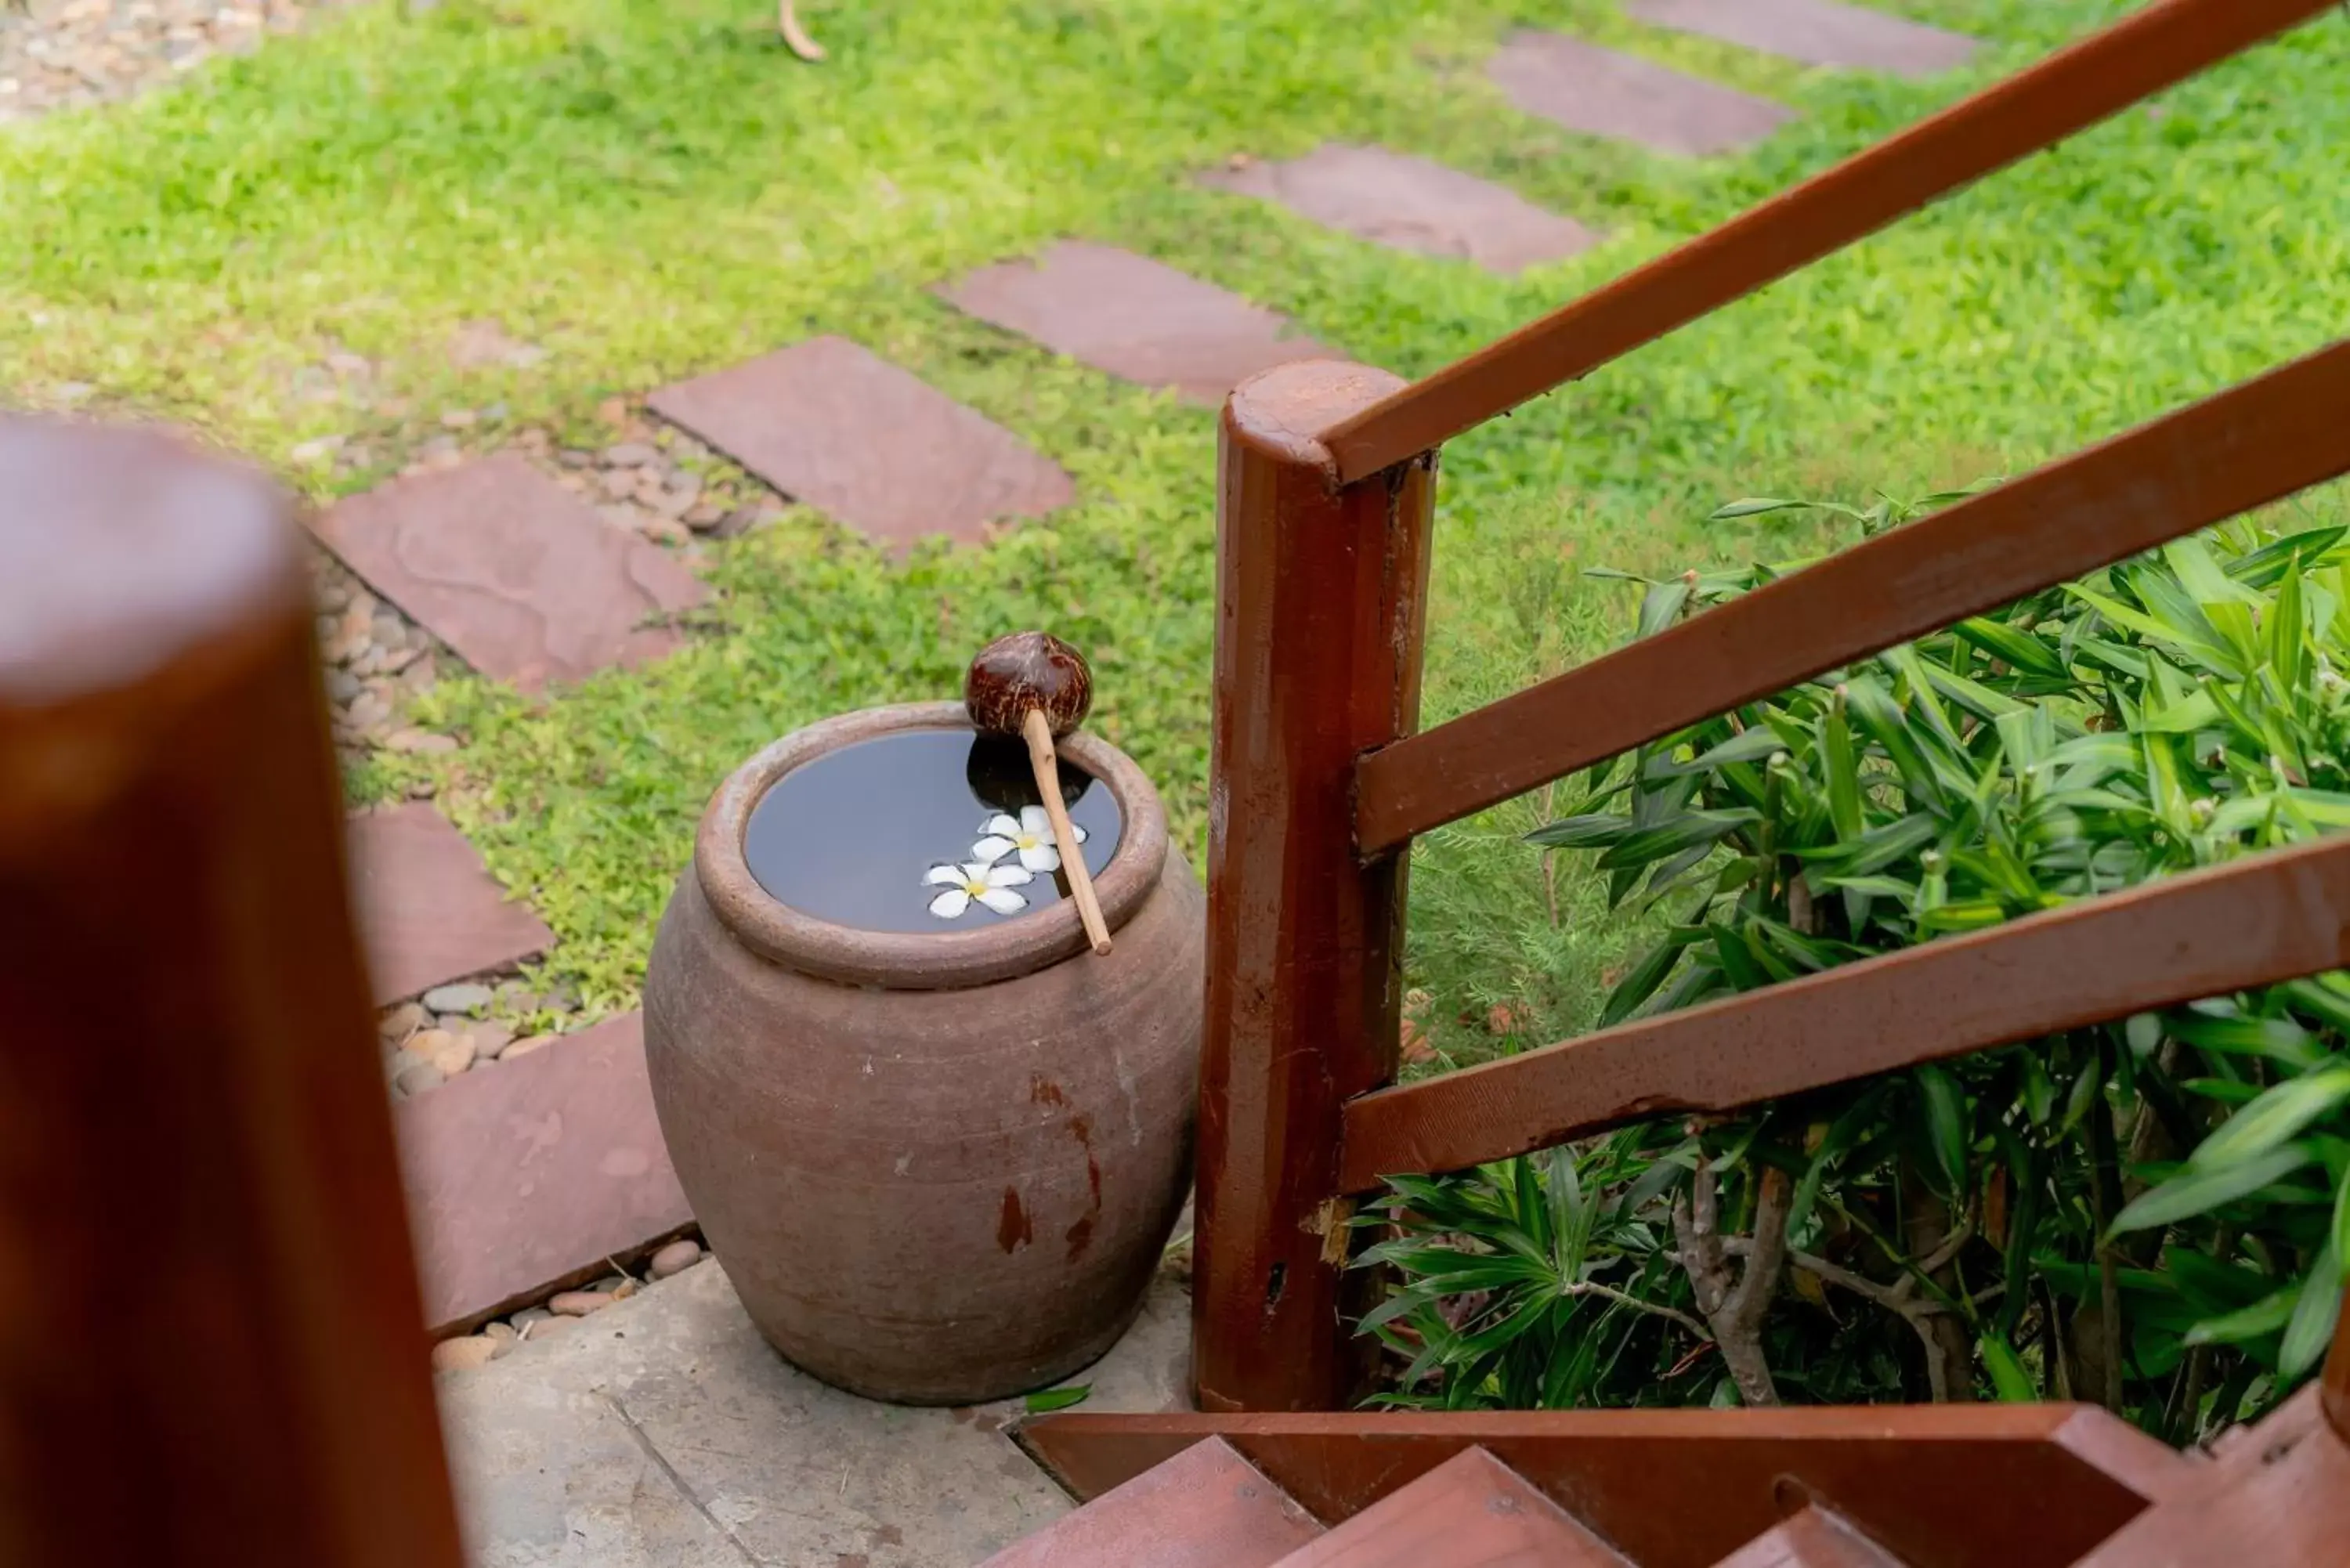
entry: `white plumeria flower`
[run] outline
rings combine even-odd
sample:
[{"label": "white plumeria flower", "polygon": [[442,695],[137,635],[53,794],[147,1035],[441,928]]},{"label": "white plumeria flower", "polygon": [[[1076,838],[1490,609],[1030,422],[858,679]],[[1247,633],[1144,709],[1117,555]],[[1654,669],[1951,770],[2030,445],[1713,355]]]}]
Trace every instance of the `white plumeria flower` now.
[{"label": "white plumeria flower", "polygon": [[[972,853],[982,861],[991,863],[1016,851],[1019,864],[1032,873],[1051,873],[1061,868],[1061,858],[1053,838],[1048,812],[1041,805],[1024,806],[1018,818],[998,814],[983,825],[982,832],[987,836],[974,845]],[[1074,839],[1082,846],[1088,835],[1083,826],[1071,823]]]},{"label": "white plumeria flower", "polygon": [[947,920],[962,917],[975,900],[997,914],[1012,915],[1028,907],[1025,897],[1010,889],[1032,881],[1032,872],[1017,865],[991,866],[982,861],[957,866],[943,864],[932,867],[923,878],[926,885],[940,885],[945,889],[934,897],[928,908],[934,916]]}]

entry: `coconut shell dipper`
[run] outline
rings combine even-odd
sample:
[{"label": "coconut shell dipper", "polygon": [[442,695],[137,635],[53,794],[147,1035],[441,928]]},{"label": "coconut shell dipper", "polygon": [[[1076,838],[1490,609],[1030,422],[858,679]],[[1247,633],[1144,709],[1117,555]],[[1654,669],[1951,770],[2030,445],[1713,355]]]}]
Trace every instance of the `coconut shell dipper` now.
[{"label": "coconut shell dipper", "polygon": [[972,659],[966,680],[966,710],[974,727],[982,732],[1020,736],[1025,741],[1039,794],[1051,822],[1061,862],[1094,953],[1106,956],[1112,949],[1111,940],[1062,797],[1055,738],[1075,732],[1091,708],[1091,675],[1086,659],[1074,647],[1044,632],[1032,631],[1008,635],[989,644]]}]

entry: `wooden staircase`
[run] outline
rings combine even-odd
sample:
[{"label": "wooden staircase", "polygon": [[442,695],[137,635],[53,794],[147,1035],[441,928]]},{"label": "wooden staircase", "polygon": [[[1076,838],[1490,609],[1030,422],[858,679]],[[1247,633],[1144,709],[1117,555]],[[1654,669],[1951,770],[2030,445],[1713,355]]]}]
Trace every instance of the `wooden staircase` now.
[{"label": "wooden staircase", "polygon": [[2350,1444],[2324,1419],[2314,1387],[2210,1455],[2177,1453],[2096,1407],[2049,1405],[1736,1411],[1045,1417],[1020,1429],[1023,1446],[1084,1504],[1064,1520],[988,1560],[990,1568],[2165,1568],[2192,1564],[2298,1568],[2350,1562]]}]

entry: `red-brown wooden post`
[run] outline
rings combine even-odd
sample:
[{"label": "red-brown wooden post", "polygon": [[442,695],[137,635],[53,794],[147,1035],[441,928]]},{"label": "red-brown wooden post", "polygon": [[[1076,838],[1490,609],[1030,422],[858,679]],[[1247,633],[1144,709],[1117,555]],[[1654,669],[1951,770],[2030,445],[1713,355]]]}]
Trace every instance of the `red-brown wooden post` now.
[{"label": "red-brown wooden post", "polygon": [[368,994],[346,901],[340,803],[316,663],[307,587],[286,503],[265,481],[149,433],[0,418],[0,1564],[235,1563],[265,1568],[457,1568],[459,1550]]},{"label": "red-brown wooden post", "polygon": [[1357,754],[1410,731],[1417,722],[1432,487],[1432,454],[1343,488],[1315,432],[1376,401],[1402,384],[1383,370],[1316,360],[1268,370],[1236,389],[1224,410],[1219,452],[1219,590],[1211,775],[1206,1014],[1200,1120],[1194,1288],[1194,1387],[1203,1409],[1335,1409],[1351,1400],[1368,1362],[1344,1319],[1356,1310],[1342,1274],[1347,1234],[1334,1180],[1341,1101],[1391,1078],[1398,1044],[1403,858],[1394,854],[1364,867],[1355,856],[1350,782]]}]

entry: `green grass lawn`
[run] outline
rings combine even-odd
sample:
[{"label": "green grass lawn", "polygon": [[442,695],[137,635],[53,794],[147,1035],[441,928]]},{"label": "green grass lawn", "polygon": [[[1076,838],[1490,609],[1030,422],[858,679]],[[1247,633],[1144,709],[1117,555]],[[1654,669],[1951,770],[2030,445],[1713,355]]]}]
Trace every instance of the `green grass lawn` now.
[{"label": "green grass lawn", "polygon": [[[803,8],[834,60],[809,68],[781,51],[764,0],[514,0],[502,7],[454,0],[417,20],[372,3],[154,99],[0,134],[0,399],[40,404],[66,381],[95,384],[98,403],[188,420],[275,462],[321,433],[360,433],[388,469],[451,408],[504,403],[507,421],[591,440],[597,405],[827,330],[857,338],[1019,432],[1076,475],[1081,504],[993,545],[888,562],[803,514],[719,551],[706,631],[679,657],[530,702],[477,682],[445,682],[427,716],[466,739],[452,758],[378,763],[351,782],[362,797],[433,768],[444,805],[560,935],[547,968],[605,1009],[632,999],[658,911],[710,788],[737,760],[782,730],[858,704],[951,694],[969,652],[1002,629],[1046,624],[1093,653],[1100,727],[1161,782],[1190,846],[1203,839],[1211,602],[1212,416],[1061,361],[960,316],[925,292],[933,281],[1068,234],[1120,243],[1291,313],[1318,339],[1407,374],[1422,373],[2127,7],[2112,0],[1904,0],[1891,7],[1991,39],[1976,68],[1925,85],[1818,72],[1630,25],[1602,0],[847,0]],[[1631,607],[1581,568],[1787,554],[1811,541],[1701,521],[1729,494],[1906,493],[2014,470],[2329,341],[2350,317],[2350,19],[2334,16],[1452,445],[1445,456],[1430,666],[1431,719],[1499,695],[1617,639]],[[1538,801],[1433,836],[1414,871],[1413,962],[1448,1049],[1472,1049],[1491,1002],[1522,1005],[1530,1036],[1579,1023],[1626,936],[1568,877],[1553,924],[1536,857],[1516,843]],[[1596,252],[1510,280],[1352,242],[1189,179],[1234,152],[1293,156],[1326,139],[1376,140],[1498,180],[1611,234]],[[1477,63],[1516,25],[1572,29],[1797,105],[1803,119],[1747,157],[1698,163],[1649,159],[1523,118],[1482,81]],[[339,346],[377,359],[390,410],[361,423],[288,395],[297,373]],[[530,369],[454,372],[437,349],[457,322],[485,316],[551,353]]]}]

